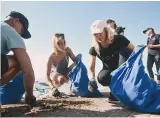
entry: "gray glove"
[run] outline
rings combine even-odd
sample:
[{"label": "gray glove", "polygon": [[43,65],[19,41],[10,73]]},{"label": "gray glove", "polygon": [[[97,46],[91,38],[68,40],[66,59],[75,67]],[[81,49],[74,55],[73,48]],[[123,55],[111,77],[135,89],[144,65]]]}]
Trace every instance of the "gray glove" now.
[{"label": "gray glove", "polygon": [[98,89],[97,83],[95,79],[96,78],[93,78],[89,81],[88,85],[88,89],[91,93],[92,92]]}]

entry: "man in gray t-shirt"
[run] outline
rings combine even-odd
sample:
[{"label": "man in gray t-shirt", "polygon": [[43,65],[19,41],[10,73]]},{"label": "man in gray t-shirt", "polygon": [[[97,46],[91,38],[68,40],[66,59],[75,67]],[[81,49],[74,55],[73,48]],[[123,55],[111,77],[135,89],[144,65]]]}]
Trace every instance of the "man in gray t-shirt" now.
[{"label": "man in gray t-shirt", "polygon": [[[27,39],[31,37],[31,35],[28,30],[29,23],[27,18],[22,14],[18,12],[12,11],[6,18],[6,20],[2,23],[1,24],[1,78],[0,80],[1,86],[8,83],[11,80],[21,71],[24,73],[24,84],[26,91],[26,93],[25,100],[27,104],[31,104],[32,105],[36,103],[36,99],[33,94],[33,89],[35,78],[31,62],[29,57],[26,51],[26,48],[24,42],[22,38],[23,38]],[[6,55],[11,51],[12,51],[14,55]]]}]

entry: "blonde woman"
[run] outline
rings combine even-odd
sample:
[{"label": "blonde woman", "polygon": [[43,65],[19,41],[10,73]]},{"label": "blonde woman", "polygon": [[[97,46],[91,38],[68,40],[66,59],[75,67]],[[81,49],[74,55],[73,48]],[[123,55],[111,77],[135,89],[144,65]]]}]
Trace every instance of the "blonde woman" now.
[{"label": "blonde woman", "polygon": [[[130,43],[130,41],[125,37],[121,35],[116,35],[110,30],[111,29],[106,27],[106,22],[102,20],[97,20],[91,24],[91,29],[93,40],[93,44],[89,52],[90,56],[89,67],[89,77],[90,75],[89,90],[92,91],[93,91],[98,88],[95,79],[95,70],[96,60],[96,56],[102,61],[103,67],[101,71],[99,73],[97,78],[99,83],[103,86],[109,86],[109,85],[111,81],[111,77],[110,73],[114,70],[118,68],[119,56],[120,49],[126,47],[130,50],[133,51],[134,47],[134,45]],[[110,93],[109,99],[109,102],[117,102],[116,98]]]},{"label": "blonde woman", "polygon": [[47,77],[47,82],[51,89],[55,87],[58,87],[62,85],[68,81],[69,79],[69,77],[67,76],[69,72],[70,72],[73,67],[74,63],[69,67],[68,66],[69,62],[69,58],[71,58],[72,61],[75,62],[75,56],[70,48],[66,46],[66,42],[64,34],[60,33],[56,33],[53,37],[52,42],[53,40],[53,47],[54,51],[53,52],[50,56],[48,60],[47,67],[47,73],[46,71]]}]

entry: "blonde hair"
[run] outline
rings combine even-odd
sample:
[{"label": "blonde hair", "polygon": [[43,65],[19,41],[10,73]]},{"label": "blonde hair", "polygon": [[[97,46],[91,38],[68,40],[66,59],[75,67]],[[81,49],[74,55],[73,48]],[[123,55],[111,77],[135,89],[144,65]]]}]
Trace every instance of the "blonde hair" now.
[{"label": "blonde hair", "polygon": [[[57,33],[52,37],[53,51],[57,53],[60,52],[64,52],[65,54],[66,50],[65,51],[66,48],[66,43],[65,39],[62,38],[62,36],[56,36],[57,34],[60,35]],[[65,48],[64,50],[60,48],[59,44],[58,46],[58,41],[61,41],[59,40],[64,40],[64,44]]]},{"label": "blonde hair", "polygon": [[[114,32],[111,31],[110,28],[106,27],[104,29],[106,36],[106,40],[109,45],[113,43],[114,39]],[[100,54],[100,49],[99,42],[94,38],[96,37],[92,36],[92,45],[95,49],[95,51],[96,51],[99,56]]]}]

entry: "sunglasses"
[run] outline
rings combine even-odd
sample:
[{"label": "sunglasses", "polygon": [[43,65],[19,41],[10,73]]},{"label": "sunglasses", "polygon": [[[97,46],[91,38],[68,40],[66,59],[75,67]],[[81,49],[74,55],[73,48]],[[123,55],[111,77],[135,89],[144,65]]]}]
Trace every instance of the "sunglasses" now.
[{"label": "sunglasses", "polygon": [[62,33],[57,33],[55,35],[57,38],[62,37],[60,38],[65,39],[64,34]]}]

